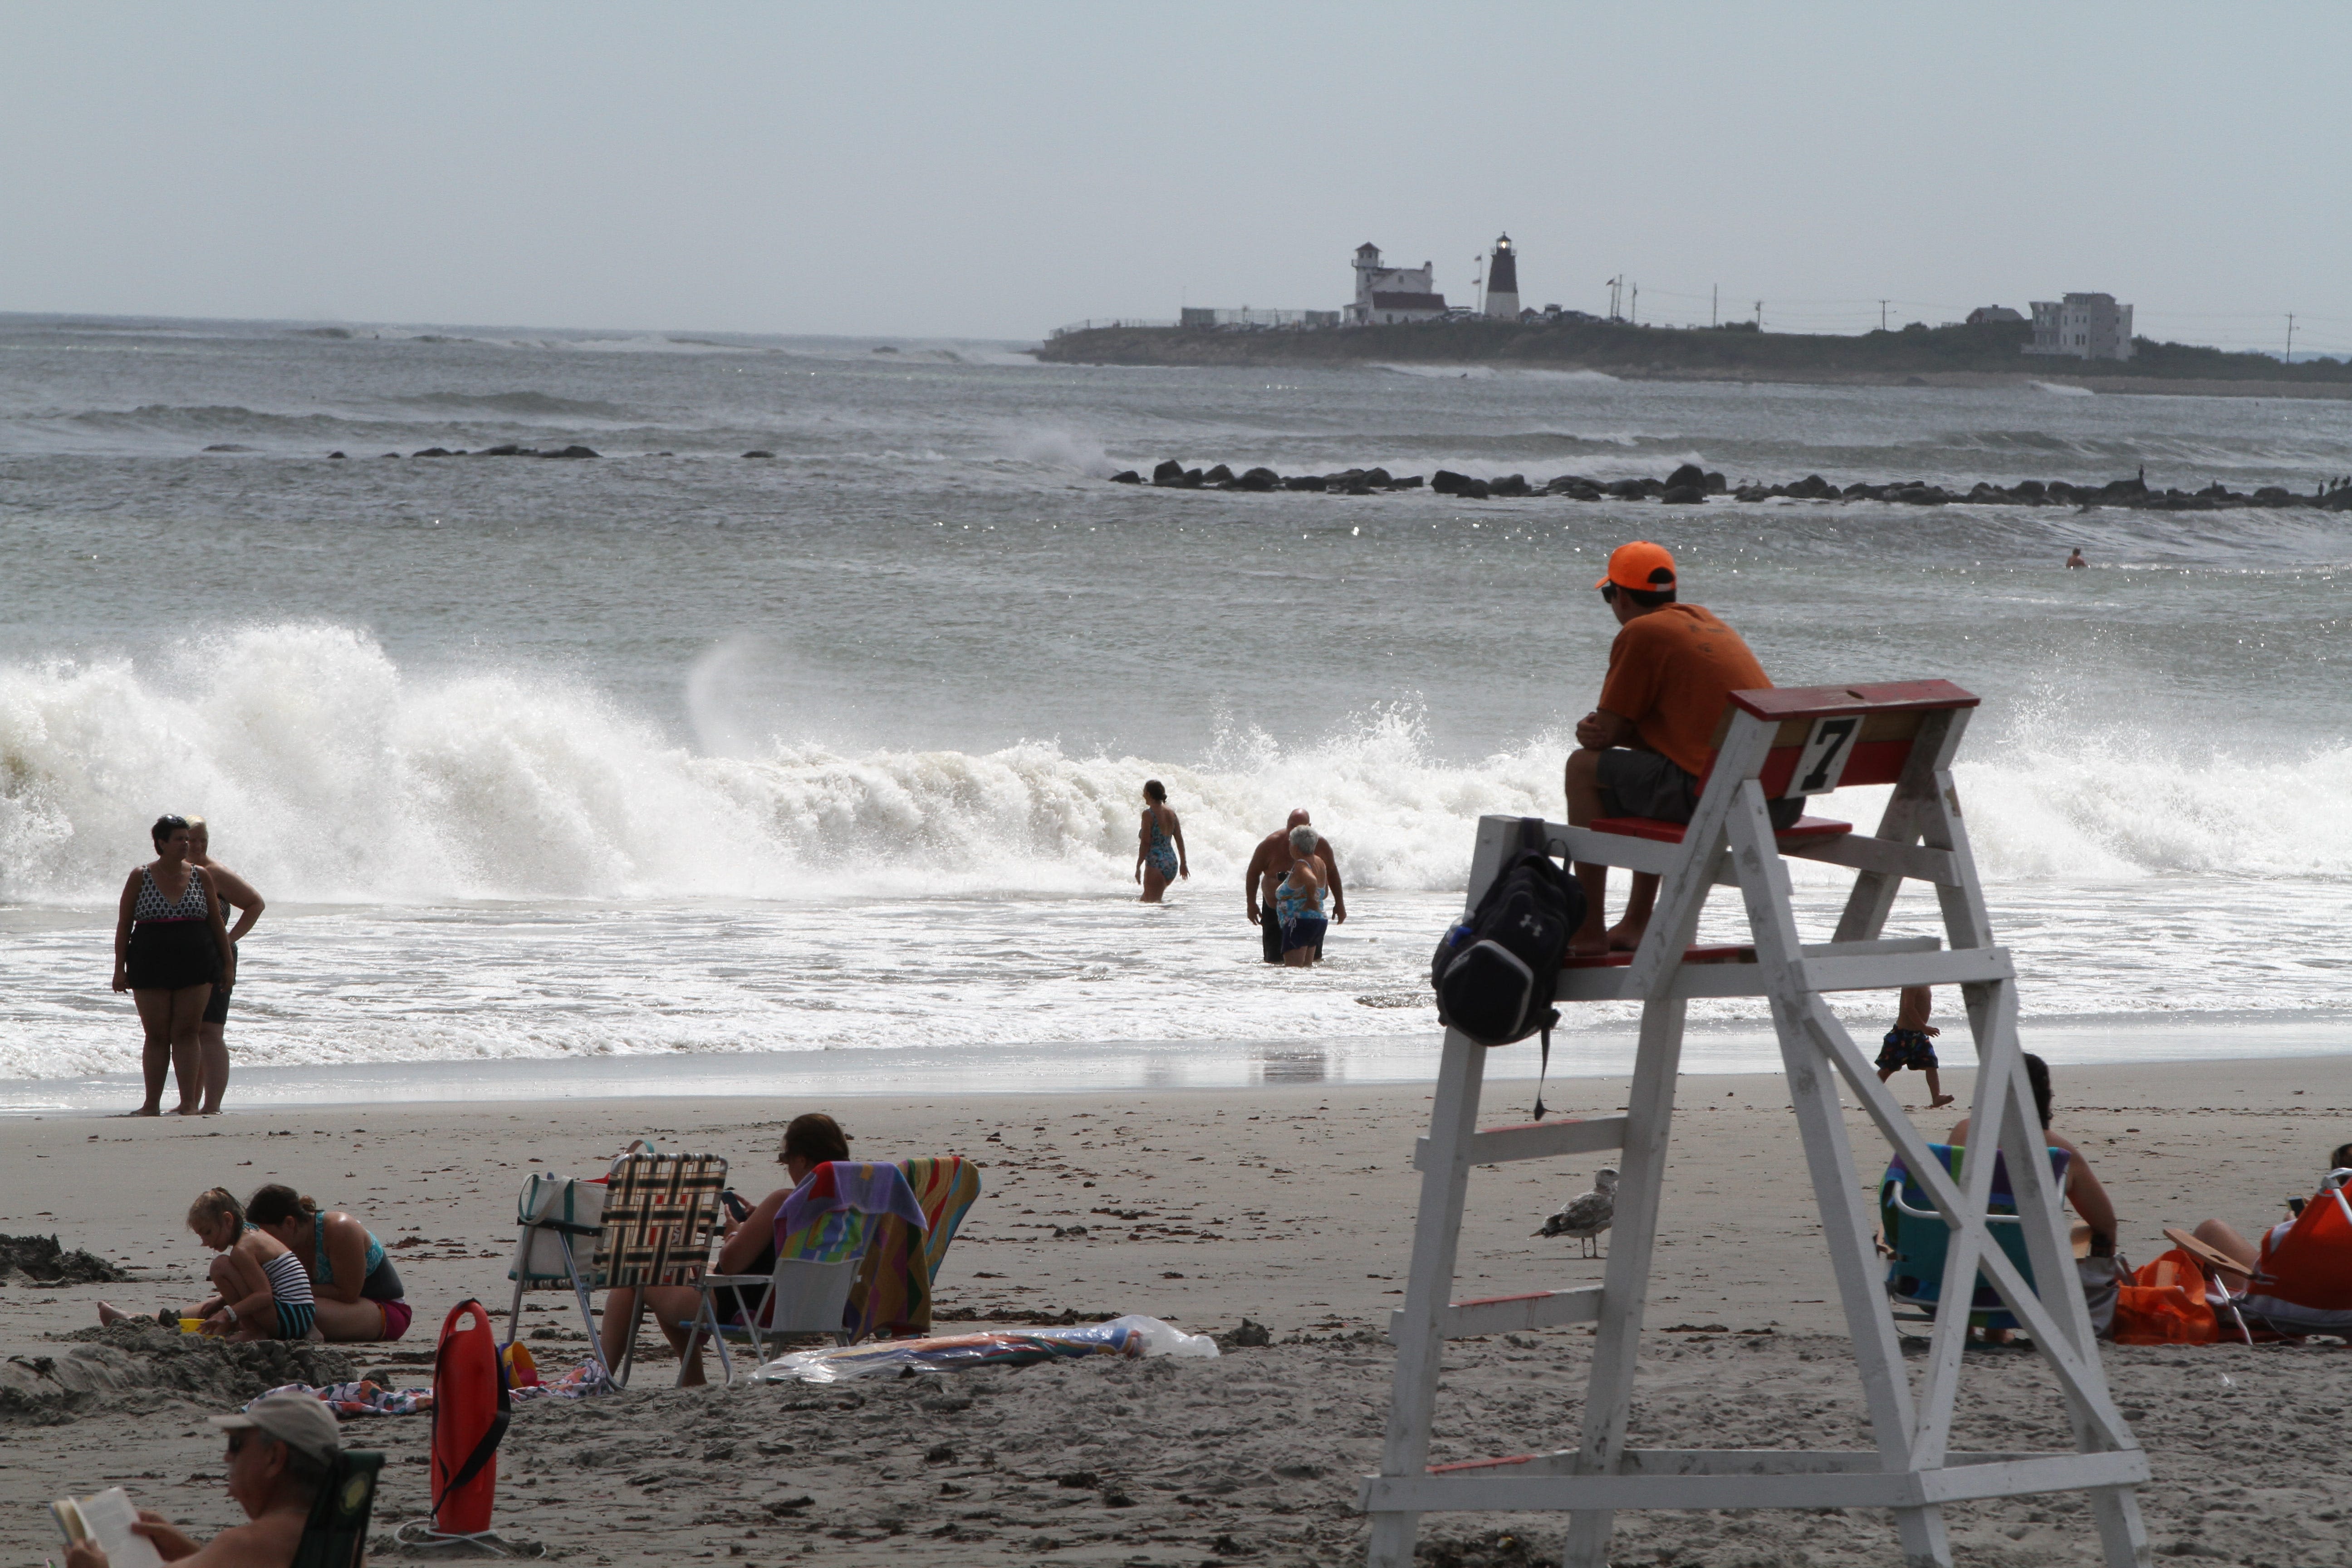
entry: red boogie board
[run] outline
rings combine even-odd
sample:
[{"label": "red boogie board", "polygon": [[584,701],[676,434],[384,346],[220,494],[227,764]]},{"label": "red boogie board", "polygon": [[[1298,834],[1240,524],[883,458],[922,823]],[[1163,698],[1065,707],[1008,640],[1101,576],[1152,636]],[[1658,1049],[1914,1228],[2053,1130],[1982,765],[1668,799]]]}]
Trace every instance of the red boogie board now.
[{"label": "red boogie board", "polygon": [[452,1310],[445,1321],[437,1349],[434,1380],[430,1479],[434,1529],[444,1535],[474,1534],[488,1531],[496,1482],[496,1451],[509,1424],[510,1405],[492,1323],[478,1300],[467,1300]]}]

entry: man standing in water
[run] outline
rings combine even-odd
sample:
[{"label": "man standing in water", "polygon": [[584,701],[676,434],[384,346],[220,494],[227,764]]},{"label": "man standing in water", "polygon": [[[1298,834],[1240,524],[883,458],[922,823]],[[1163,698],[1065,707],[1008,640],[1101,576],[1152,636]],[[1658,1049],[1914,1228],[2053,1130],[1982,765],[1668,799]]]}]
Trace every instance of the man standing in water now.
[{"label": "man standing in water", "polygon": [[[1285,962],[1275,888],[1289,871],[1294,857],[1288,835],[1294,827],[1311,826],[1307,810],[1299,807],[1289,814],[1285,828],[1269,835],[1258,844],[1244,873],[1244,900],[1247,918],[1261,929],[1263,959],[1267,963],[1279,964]],[[1318,833],[1317,853],[1328,880],[1330,900],[1329,921],[1343,922],[1347,917],[1345,900],[1334,846]]]},{"label": "man standing in water", "polygon": [[[189,864],[205,868],[223,904],[238,910],[238,917],[227,933],[232,945],[240,941],[256,924],[267,906],[258,892],[239,876],[208,857],[208,827],[202,816],[191,816]],[[215,984],[199,1028],[199,1057],[203,1095],[199,1114],[218,1114],[230,1071],[224,1033],[233,986]]]},{"label": "man standing in water", "polygon": [[[1675,559],[1663,546],[1633,541],[1614,551],[1598,587],[1622,628],[1613,641],[1600,703],[1576,727],[1579,748],[1566,761],[1564,782],[1570,825],[1581,827],[1601,817],[1632,816],[1687,824],[1714,754],[1714,734],[1731,691],[1769,688],[1772,684],[1739,635],[1700,605],[1678,604]],[[1604,931],[1608,866],[1579,863],[1574,869],[1586,895],[1585,922],[1570,939],[1571,954],[1588,956],[1638,948],[1659,887],[1657,875],[1635,873],[1622,920]],[[1785,830],[1802,814],[1801,797],[1769,802],[1772,825]]]},{"label": "man standing in water", "polygon": [[2065,567],[2072,569],[2087,567],[2087,563],[2082,553],[2081,548],[2078,546],[2074,548],[2064,563]]}]

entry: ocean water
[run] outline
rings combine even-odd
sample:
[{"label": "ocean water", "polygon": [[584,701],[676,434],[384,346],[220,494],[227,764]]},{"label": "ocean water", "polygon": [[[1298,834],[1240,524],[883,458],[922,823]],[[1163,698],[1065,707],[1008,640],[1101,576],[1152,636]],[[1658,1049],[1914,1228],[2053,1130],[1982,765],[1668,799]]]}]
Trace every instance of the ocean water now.
[{"label": "ocean water", "polygon": [[[1657,505],[1157,491],[1106,484],[1116,468],[1185,462],[1627,477],[1697,460],[1738,479],[2107,479],[2143,468],[2151,485],[2313,486],[2352,468],[2352,406],[2336,403],[1958,390],[1626,384],[1591,374],[1045,367],[1004,344],[22,318],[0,322],[0,1108],[118,1099],[140,1045],[129,1000],[108,991],[113,900],[162,810],[207,816],[217,852],[271,901],[246,950],[232,1040],[244,1068],[318,1087],[494,1061],[534,1082],[654,1085],[764,1062],[765,1084],[1001,1087],[1421,1076],[1434,1059],[1426,955],[1458,901],[1477,815],[1559,810],[1559,768],[1615,629],[1590,586],[1614,542],[1656,537],[1782,684],[1945,676],[1984,696],[1959,769],[1976,846],[2030,1024],[2084,1060],[2352,1047],[2352,518],[2313,511],[2160,513],[1812,503]],[[1314,973],[1267,970],[1242,912],[1241,866],[1296,805],[1339,847],[1353,915]],[[1183,819],[1194,871],[1164,909],[1139,907],[1130,878],[1140,782],[1158,776]],[[1710,1066],[1776,1063],[1759,1005],[1696,1008]],[[1627,1059],[1629,1009],[1576,1011],[1554,1070],[1614,1070]],[[595,461],[383,456],[509,443],[594,447]],[[1841,879],[1803,868],[1806,909],[1825,922]],[[1932,930],[1933,904],[1906,894],[1897,924]]]}]

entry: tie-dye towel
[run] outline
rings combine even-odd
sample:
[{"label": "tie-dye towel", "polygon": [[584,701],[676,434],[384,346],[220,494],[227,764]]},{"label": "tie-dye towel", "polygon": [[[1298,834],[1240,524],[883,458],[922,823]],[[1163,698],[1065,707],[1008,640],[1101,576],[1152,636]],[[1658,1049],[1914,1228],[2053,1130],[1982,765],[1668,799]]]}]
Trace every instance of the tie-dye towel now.
[{"label": "tie-dye towel", "polygon": [[927,1335],[932,1325],[933,1281],[964,1215],[982,1190],[977,1166],[958,1156],[916,1158],[899,1165],[929,1224],[920,1233],[895,1215],[883,1218],[848,1301],[852,1337]]}]

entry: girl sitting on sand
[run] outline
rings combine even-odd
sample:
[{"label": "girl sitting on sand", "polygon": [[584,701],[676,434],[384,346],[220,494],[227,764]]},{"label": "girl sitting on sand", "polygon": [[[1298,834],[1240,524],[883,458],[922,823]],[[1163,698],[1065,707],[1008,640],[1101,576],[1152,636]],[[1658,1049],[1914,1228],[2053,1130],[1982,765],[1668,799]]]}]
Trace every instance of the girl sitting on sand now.
[{"label": "girl sitting on sand", "polygon": [[[184,1312],[164,1308],[156,1317],[168,1327],[184,1319],[202,1319],[201,1333],[241,1341],[308,1339],[313,1335],[314,1300],[310,1281],[295,1255],[279,1239],[247,1224],[242,1206],[227,1190],[215,1187],[197,1196],[188,1212],[187,1226],[204,1244],[218,1254],[207,1271],[215,1294]],[[110,1323],[130,1316],[100,1300],[98,1310],[101,1323]]]},{"label": "girl sitting on sand", "polygon": [[245,1206],[248,1222],[289,1248],[305,1269],[314,1291],[315,1322],[329,1342],[369,1342],[398,1340],[413,1319],[402,1282],[382,1243],[360,1221],[341,1211],[321,1211],[314,1200],[284,1184],[272,1184],[256,1190]]}]

